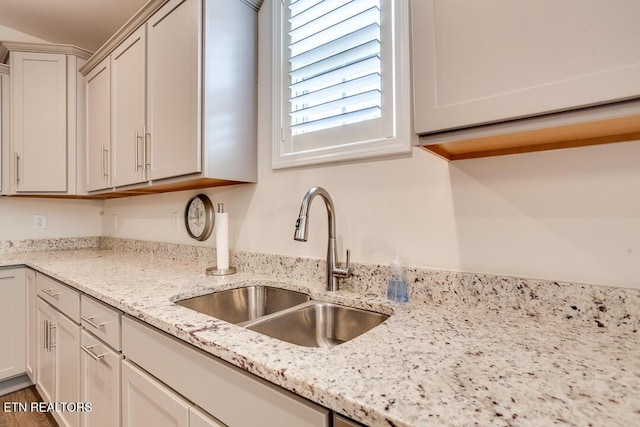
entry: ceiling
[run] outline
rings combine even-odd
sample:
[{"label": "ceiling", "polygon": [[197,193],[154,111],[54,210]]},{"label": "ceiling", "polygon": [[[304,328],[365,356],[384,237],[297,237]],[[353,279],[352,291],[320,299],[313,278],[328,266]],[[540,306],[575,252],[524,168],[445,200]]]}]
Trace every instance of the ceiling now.
[{"label": "ceiling", "polygon": [[71,44],[94,52],[103,44],[149,0],[0,0],[0,25],[7,27],[56,44]]}]

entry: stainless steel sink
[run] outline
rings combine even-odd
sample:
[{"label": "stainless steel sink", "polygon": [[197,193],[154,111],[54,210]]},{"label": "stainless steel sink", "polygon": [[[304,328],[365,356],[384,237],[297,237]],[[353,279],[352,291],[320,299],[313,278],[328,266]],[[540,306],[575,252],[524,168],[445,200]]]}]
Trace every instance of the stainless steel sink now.
[{"label": "stainless steel sink", "polygon": [[298,305],[309,301],[310,297],[303,293],[278,288],[263,286],[248,286],[204,295],[175,302],[177,304],[228,322],[236,324],[246,322]]},{"label": "stainless steel sink", "polygon": [[320,301],[311,301],[303,306],[287,310],[245,325],[249,329],[289,343],[310,347],[329,347],[341,344],[354,338],[364,333],[385,321],[389,316],[377,313]]}]

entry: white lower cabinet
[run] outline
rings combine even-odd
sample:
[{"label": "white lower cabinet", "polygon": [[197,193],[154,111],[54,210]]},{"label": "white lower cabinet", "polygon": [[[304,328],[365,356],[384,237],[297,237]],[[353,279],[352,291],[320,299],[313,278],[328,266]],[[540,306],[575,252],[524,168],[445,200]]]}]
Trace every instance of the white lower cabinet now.
[{"label": "white lower cabinet", "polygon": [[225,427],[225,425],[217,421],[157,380],[149,375],[129,361],[122,361],[122,392],[123,426],[128,427],[142,426],[209,427]]},{"label": "white lower cabinet", "polygon": [[[38,298],[37,303],[39,331],[38,340],[37,363],[38,376],[36,386],[41,396],[45,402],[79,402],[79,361],[80,327],[61,313],[42,300]],[[60,426],[74,427],[79,425],[79,411],[57,411],[52,414]]]},{"label": "white lower cabinet", "polygon": [[189,427],[227,427],[221,423],[214,419],[206,413],[197,407],[193,406],[189,409]]},{"label": "white lower cabinet", "polygon": [[49,305],[38,298],[36,303],[37,311],[37,323],[38,325],[36,367],[38,373],[36,385],[39,393],[45,402],[50,402],[54,400],[55,390],[55,349],[52,345],[50,336],[52,331],[52,326],[55,322],[55,314],[53,309]]},{"label": "white lower cabinet", "polygon": [[36,359],[37,329],[36,292],[36,286],[35,282],[36,278],[36,274],[34,270],[25,267],[26,302],[26,335],[27,339],[26,352],[26,372],[32,382],[36,384],[37,378]]},{"label": "white lower cabinet", "polygon": [[121,425],[121,362],[123,357],[120,351],[120,312],[86,295],[82,295],[80,301],[80,317],[82,326],[80,356],[81,401],[91,403],[91,411],[81,413],[81,423],[83,427],[117,427]]},{"label": "white lower cabinet", "polygon": [[0,341],[2,350],[0,350],[0,381],[25,373],[25,350],[26,344],[25,340],[26,322],[25,310],[26,306],[26,296],[24,274],[24,268],[0,269],[0,320],[2,327],[0,331]]},{"label": "white lower cabinet", "polygon": [[110,348],[94,336],[83,330],[81,334],[81,401],[91,403],[91,411],[81,412],[82,426],[87,427],[115,427],[120,426],[120,384],[122,355]]},{"label": "white lower cabinet", "polygon": [[125,360],[122,364],[122,393],[123,427],[150,426],[162,427],[164,426],[189,427],[189,403],[180,396],[129,362]]},{"label": "white lower cabinet", "polygon": [[[125,317],[122,322],[122,350],[126,358],[136,364],[165,385],[165,394],[172,397],[177,393],[226,425],[233,427],[255,426],[272,427],[326,427],[330,425],[330,411],[233,366],[135,320]],[[123,426],[134,426],[124,418],[137,419],[129,408],[135,400],[141,408],[154,412],[154,402],[160,397],[142,397],[142,389],[127,384],[131,375],[124,373],[132,367],[130,362],[124,361],[123,366]],[[171,418],[180,419],[184,416],[180,405],[176,404]],[[162,406],[163,411],[170,406]],[[174,392],[169,393],[169,386]]]},{"label": "white lower cabinet", "polygon": [[[36,302],[38,335],[36,350],[37,389],[45,402],[65,403],[76,403],[80,401],[80,325],[67,316],[77,319],[79,310],[79,293],[71,288],[39,273],[36,276],[36,287],[38,296]],[[59,426],[75,427],[80,425],[80,412],[73,410],[61,410],[51,412]]]}]

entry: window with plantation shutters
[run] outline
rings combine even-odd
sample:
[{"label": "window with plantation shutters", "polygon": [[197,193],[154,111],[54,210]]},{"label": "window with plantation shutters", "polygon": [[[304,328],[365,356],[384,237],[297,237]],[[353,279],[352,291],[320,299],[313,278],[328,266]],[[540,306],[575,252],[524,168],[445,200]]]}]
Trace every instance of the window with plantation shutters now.
[{"label": "window with plantation shutters", "polygon": [[[408,19],[406,0],[274,0],[274,39],[275,51],[274,78],[278,83],[274,94],[276,98],[273,167],[277,168],[402,153],[410,150],[410,137],[398,138],[399,126],[406,126],[400,132],[408,134],[409,128],[408,93]],[[405,117],[400,118],[398,112],[403,112]],[[405,41],[405,46],[400,46],[399,41]]]}]

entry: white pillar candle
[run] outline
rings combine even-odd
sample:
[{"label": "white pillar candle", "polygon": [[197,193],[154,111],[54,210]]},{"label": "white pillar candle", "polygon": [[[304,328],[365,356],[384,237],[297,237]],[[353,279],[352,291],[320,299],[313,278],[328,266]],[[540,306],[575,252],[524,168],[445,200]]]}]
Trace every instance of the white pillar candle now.
[{"label": "white pillar candle", "polygon": [[217,270],[229,270],[229,252],[228,229],[228,213],[224,212],[223,204],[218,204],[218,211],[216,215],[216,244],[217,266]]}]

